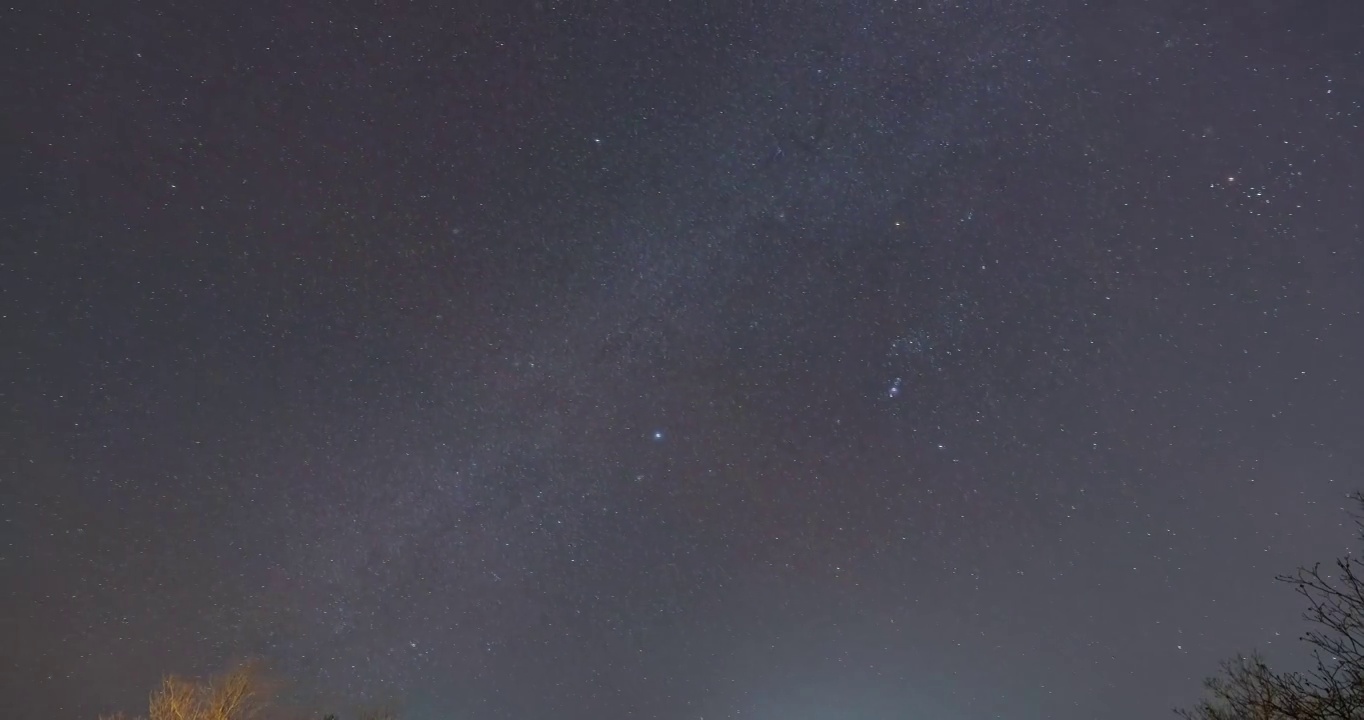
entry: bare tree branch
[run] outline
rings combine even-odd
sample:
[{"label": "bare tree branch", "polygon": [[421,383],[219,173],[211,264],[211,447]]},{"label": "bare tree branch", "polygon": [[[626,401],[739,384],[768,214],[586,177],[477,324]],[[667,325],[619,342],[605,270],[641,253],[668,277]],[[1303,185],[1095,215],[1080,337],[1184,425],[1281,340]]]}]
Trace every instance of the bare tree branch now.
[{"label": "bare tree branch", "polygon": [[[240,665],[218,677],[205,681],[195,681],[173,676],[167,676],[149,696],[146,720],[265,720],[273,687],[255,663]],[[112,716],[105,716],[100,720],[129,720],[125,715],[119,713]]]},{"label": "bare tree branch", "polygon": [[[1220,675],[1205,682],[1207,697],[1191,708],[1175,711],[1186,720],[1364,720],[1364,564],[1350,555],[1337,559],[1334,574],[1325,574],[1320,563],[1276,579],[1293,587],[1307,601],[1304,616],[1310,628],[1300,639],[1312,647],[1315,667],[1304,673],[1273,671],[1259,656],[1239,657],[1224,664]],[[1356,511],[1351,514],[1364,541],[1364,497],[1355,494]]]}]

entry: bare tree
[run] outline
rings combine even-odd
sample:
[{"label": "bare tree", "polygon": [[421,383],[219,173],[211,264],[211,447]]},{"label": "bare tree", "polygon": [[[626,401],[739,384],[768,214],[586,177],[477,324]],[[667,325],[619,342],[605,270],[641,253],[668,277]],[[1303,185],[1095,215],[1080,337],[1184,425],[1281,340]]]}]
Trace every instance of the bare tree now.
[{"label": "bare tree", "polygon": [[[1349,554],[1334,561],[1334,571],[1324,570],[1321,563],[1276,579],[1293,587],[1308,603],[1304,616],[1310,627],[1301,639],[1313,649],[1314,667],[1306,672],[1276,672],[1258,656],[1241,657],[1224,664],[1221,674],[1205,682],[1209,696],[1192,708],[1176,711],[1187,720],[1364,720],[1364,562]],[[1364,515],[1354,514],[1354,519],[1364,540]],[[1357,494],[1353,500],[1364,509],[1364,498]]]},{"label": "bare tree", "polygon": [[[169,675],[150,695],[146,720],[263,720],[269,704],[272,687],[255,663],[246,663],[208,681],[197,681]],[[107,716],[102,720],[127,720],[126,716],[120,713],[112,716]]]}]

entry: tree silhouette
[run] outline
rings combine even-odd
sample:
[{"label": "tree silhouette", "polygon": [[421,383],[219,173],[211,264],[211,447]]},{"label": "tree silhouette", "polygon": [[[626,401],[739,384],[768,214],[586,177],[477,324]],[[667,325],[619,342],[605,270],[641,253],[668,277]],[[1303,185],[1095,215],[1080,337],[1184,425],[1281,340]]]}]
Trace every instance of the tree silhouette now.
[{"label": "tree silhouette", "polygon": [[[1306,672],[1279,672],[1272,669],[1257,655],[1238,657],[1224,664],[1220,675],[1205,681],[1209,696],[1190,709],[1180,709],[1176,713],[1189,720],[1364,720],[1364,562],[1349,554],[1336,560],[1332,571],[1319,564],[1276,579],[1293,587],[1308,603],[1304,616],[1310,627],[1301,639],[1313,649],[1314,667]],[[1357,512],[1352,516],[1364,540],[1364,516]],[[1364,498],[1357,494],[1352,497],[1357,506],[1364,509]]]}]

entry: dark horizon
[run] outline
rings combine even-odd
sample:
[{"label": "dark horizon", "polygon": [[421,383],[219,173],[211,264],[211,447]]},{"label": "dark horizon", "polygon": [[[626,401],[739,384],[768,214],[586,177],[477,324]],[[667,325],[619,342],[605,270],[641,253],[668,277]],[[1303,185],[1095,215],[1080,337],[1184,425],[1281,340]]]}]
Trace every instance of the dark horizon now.
[{"label": "dark horizon", "polygon": [[807,719],[892,717],[1145,720],[1193,702],[1221,659],[1256,648],[1292,664],[1301,605],[1273,576],[1355,548],[1346,493],[1364,488],[1364,10],[1349,2],[850,2],[468,3],[455,8],[316,3],[223,5],[28,3],[5,12],[5,239],[0,257],[5,409],[0,692],[8,717],[93,720],[99,712],[139,712],[163,673],[208,674],[234,658],[259,657],[322,711],[399,700],[407,718]]}]

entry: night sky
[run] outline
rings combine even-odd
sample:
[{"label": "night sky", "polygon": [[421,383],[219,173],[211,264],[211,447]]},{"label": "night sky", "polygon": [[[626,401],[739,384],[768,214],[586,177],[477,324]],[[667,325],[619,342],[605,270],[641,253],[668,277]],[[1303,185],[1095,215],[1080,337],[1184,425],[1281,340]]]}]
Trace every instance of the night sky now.
[{"label": "night sky", "polygon": [[379,3],[170,3],[23,3],[0,12],[3,185],[0,189],[0,692],[8,718],[76,719],[139,706],[163,672],[207,674],[235,658],[258,657],[294,684],[294,701],[343,712],[361,703],[400,702],[410,720],[502,718],[713,720],[1157,718],[1193,701],[1220,658],[1257,647],[1291,661],[1300,602],[1272,576],[1352,547],[1346,493],[1364,486],[1364,13],[1355,2],[869,0]]}]

